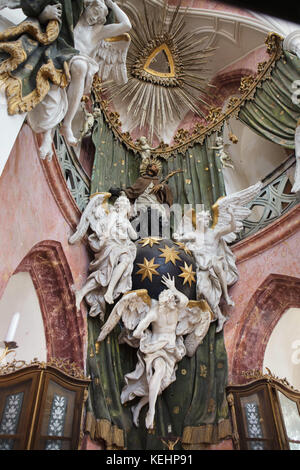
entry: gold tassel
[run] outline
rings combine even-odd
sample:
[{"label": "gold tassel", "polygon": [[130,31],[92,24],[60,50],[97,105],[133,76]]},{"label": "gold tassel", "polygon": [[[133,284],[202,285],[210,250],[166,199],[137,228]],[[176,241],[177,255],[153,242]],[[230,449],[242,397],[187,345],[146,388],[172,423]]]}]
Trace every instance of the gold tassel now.
[{"label": "gold tassel", "polygon": [[229,134],[229,139],[234,143],[232,144],[237,144],[239,140],[238,141],[238,137],[231,132]]}]

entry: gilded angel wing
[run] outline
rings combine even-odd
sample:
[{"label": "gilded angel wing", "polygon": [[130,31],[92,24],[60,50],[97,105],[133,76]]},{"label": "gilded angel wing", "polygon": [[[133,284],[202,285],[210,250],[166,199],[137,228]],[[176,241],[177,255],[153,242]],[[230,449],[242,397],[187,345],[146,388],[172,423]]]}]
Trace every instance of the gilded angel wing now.
[{"label": "gilded angel wing", "polygon": [[101,235],[101,227],[105,222],[108,213],[108,209],[106,203],[111,195],[110,193],[100,193],[91,199],[85,209],[82,215],[79,223],[77,227],[76,231],[69,239],[69,244],[74,244],[82,239],[85,235],[90,227],[94,233],[99,236]]},{"label": "gilded angel wing", "polygon": [[223,237],[223,238],[228,244],[236,239],[236,234],[243,229],[243,221],[251,214],[251,210],[246,206],[258,196],[262,187],[262,183],[259,182],[243,190],[218,199],[216,203],[212,206],[213,214],[213,224],[212,228],[218,229],[230,224],[231,217],[228,208],[233,212],[237,228],[235,233],[233,232]]},{"label": "gilded angel wing", "polygon": [[149,311],[151,306],[151,300],[146,290],[143,289],[138,290],[126,293],[118,302],[113,309],[102,329],[96,342],[102,342],[118,323],[122,318],[126,331],[132,332]]},{"label": "gilded angel wing", "polygon": [[176,335],[186,336],[184,342],[186,349],[186,353],[188,357],[192,357],[208,332],[211,323],[213,319],[213,314],[208,304],[205,300],[201,300],[197,301],[189,301],[187,307],[181,311],[176,331]]},{"label": "gilded angel wing", "polygon": [[113,80],[118,85],[126,84],[128,80],[126,64],[128,50],[130,45],[131,39],[128,33],[127,33],[100,41],[96,60],[99,65],[99,75],[101,78],[102,82]]}]

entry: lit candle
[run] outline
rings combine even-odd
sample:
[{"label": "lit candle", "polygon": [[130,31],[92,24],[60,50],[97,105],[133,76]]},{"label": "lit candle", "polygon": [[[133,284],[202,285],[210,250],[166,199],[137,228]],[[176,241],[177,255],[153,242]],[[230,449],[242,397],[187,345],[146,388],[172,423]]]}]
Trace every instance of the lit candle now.
[{"label": "lit candle", "polygon": [[14,341],[14,338],[19,321],[20,317],[20,313],[16,312],[13,316],[8,330],[7,333],[5,340],[8,343]]}]

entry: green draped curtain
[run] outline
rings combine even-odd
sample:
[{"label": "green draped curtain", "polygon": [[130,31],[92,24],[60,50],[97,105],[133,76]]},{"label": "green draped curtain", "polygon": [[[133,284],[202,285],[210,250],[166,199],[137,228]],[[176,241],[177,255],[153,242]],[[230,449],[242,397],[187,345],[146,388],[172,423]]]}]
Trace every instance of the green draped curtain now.
[{"label": "green draped curtain", "polygon": [[272,71],[270,78],[264,81],[257,90],[252,100],[247,101],[241,109],[238,116],[240,120],[258,134],[278,144],[290,149],[294,149],[294,135],[296,126],[300,116],[300,103],[293,102],[292,97],[294,90],[292,88],[293,81],[300,80],[300,59],[295,55],[285,51],[277,62]]},{"label": "green draped curtain", "polygon": [[[223,332],[215,333],[216,324],[212,324],[208,334],[193,358],[185,357],[178,365],[176,382],[169,386],[158,399],[156,407],[155,430],[148,433],[145,427],[145,417],[148,406],[143,407],[140,416],[140,426],[138,431],[133,424],[130,406],[135,402],[123,407],[120,401],[120,394],[124,384],[124,375],[134,369],[136,364],[136,350],[128,346],[118,344],[118,328],[96,349],[95,344],[101,326],[99,318],[89,318],[88,353],[87,370],[92,379],[87,406],[87,419],[86,428],[94,439],[102,438],[110,449],[126,448],[131,449],[165,449],[178,440],[175,449],[197,449],[230,436],[231,432],[225,390],[227,375],[227,357],[224,343]],[[174,195],[174,202],[182,204],[204,204],[207,209],[221,196],[225,194],[221,163],[211,148],[215,143],[215,133],[205,139],[203,145],[198,144],[182,155],[173,156],[163,163],[163,177],[176,168],[184,171],[170,179],[169,183]],[[91,194],[107,190],[112,186],[126,187],[133,183],[139,175],[140,158],[118,141],[104,119],[100,116],[93,134],[93,139],[96,149],[92,178]]]}]

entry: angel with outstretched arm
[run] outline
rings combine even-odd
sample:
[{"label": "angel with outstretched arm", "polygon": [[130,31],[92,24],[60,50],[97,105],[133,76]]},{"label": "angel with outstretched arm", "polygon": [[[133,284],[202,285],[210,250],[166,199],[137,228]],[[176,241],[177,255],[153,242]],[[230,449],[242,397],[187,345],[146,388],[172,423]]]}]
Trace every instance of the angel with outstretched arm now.
[{"label": "angel with outstretched arm", "polygon": [[[98,74],[102,81],[111,79],[120,84],[127,83],[126,59],[131,37],[126,33],[131,29],[130,19],[112,0],[33,0],[0,0],[0,8],[22,8],[24,14],[28,17],[22,24],[22,29],[17,26],[5,31],[0,47],[3,40],[17,42],[22,50],[18,58],[18,66],[16,70],[16,60],[13,54],[5,61],[5,73],[15,72],[10,78],[18,90],[18,99],[15,98],[17,92],[10,92],[9,82],[5,83],[9,115],[28,111],[27,120],[34,132],[44,134],[39,151],[41,159],[52,160],[52,141],[54,130],[58,124],[62,123],[60,131],[69,145],[77,145],[79,140],[73,135],[72,124],[83,94],[89,95],[94,75]],[[106,23],[110,9],[113,13],[116,23]],[[37,39],[33,46],[31,39]],[[33,68],[31,61],[38,65]],[[35,31],[39,32],[37,38]]]},{"label": "angel with outstretched arm", "polygon": [[188,298],[175,287],[175,280],[169,276],[162,276],[162,283],[167,287],[160,294],[158,300],[150,299],[146,290],[139,290],[125,294],[115,306],[101,331],[97,341],[102,342],[119,322],[123,320],[123,330],[119,338],[119,342],[125,342],[133,347],[137,348],[137,362],[135,370],[125,375],[125,386],[121,393],[121,400],[123,404],[137,397],[141,397],[139,401],[132,409],[134,425],[139,426],[139,414],[144,405],[149,404],[149,408],[146,417],[146,427],[151,430],[154,426],[155,407],[158,396],[176,379],[177,364],[186,354],[190,357],[194,355],[197,348],[207,333],[211,322],[211,312],[207,304],[205,308],[198,303],[191,305]]},{"label": "angel with outstretched arm", "polygon": [[120,294],[130,291],[132,284],[131,276],[136,253],[136,247],[132,240],[137,240],[137,235],[130,223],[129,219],[131,211],[131,206],[127,197],[122,195],[117,199],[114,205],[108,208],[102,204],[110,195],[109,193],[103,193],[92,199],[83,214],[75,234],[68,240],[72,244],[82,239],[91,227],[92,233],[88,238],[90,247],[94,253],[94,259],[90,264],[89,269],[91,273],[83,287],[75,292],[77,310],[79,310],[81,302],[84,297],[91,308],[89,314],[94,316],[100,313],[102,319],[105,311],[105,301],[111,305]]},{"label": "angel with outstretched arm", "polygon": [[[207,300],[215,315],[218,320],[218,326],[217,331],[221,330],[226,319],[222,313],[219,306],[223,294],[226,304],[234,307],[234,303],[228,293],[228,287],[233,285],[238,279],[238,272],[235,261],[234,255],[227,244],[235,240],[238,232],[242,230],[243,226],[243,220],[250,216],[251,210],[246,206],[258,195],[263,184],[259,183],[239,192],[220,198],[212,208],[214,215],[214,222],[211,226],[211,216],[209,211],[201,211],[196,214],[196,227],[187,221],[185,216],[177,231],[173,236],[174,240],[187,242],[187,246],[193,253],[195,258],[197,269],[197,298],[199,299],[203,297]],[[192,226],[193,230],[189,230]]]}]

